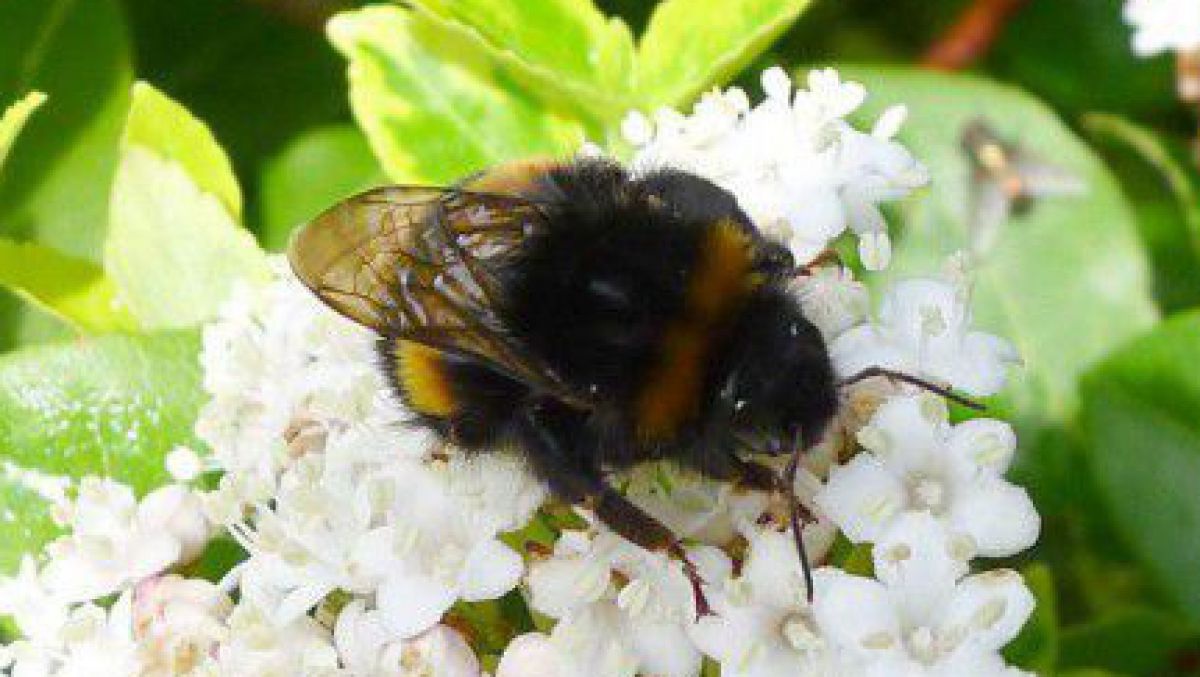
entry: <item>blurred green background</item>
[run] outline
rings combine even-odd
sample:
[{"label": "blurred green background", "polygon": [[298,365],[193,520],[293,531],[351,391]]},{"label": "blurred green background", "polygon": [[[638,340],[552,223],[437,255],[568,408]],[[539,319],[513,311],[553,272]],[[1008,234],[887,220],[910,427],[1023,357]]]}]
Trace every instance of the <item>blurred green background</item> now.
[{"label": "blurred green background", "polygon": [[[160,456],[174,444],[192,441],[191,423],[203,397],[198,384],[196,324],[211,316],[234,278],[263,275],[263,250],[278,251],[293,226],[347,193],[387,180],[442,184],[492,161],[539,152],[567,153],[585,138],[610,143],[626,109],[688,104],[705,88],[737,82],[757,97],[759,72],[778,63],[802,78],[808,66],[837,66],[872,92],[859,121],[867,125],[887,104],[907,103],[911,116],[899,138],[933,171],[933,185],[889,212],[898,239],[895,274],[930,272],[965,241],[970,170],[958,140],[963,125],[981,115],[1002,134],[1086,180],[1086,197],[1046,199],[1005,225],[1000,245],[979,272],[976,297],[980,324],[1018,342],[1027,364],[1016,385],[988,406],[1017,425],[1023,445],[1013,477],[1031,490],[1045,521],[1040,545],[1017,562],[1040,597],[1037,615],[1008,655],[1025,668],[1058,675],[1200,675],[1200,258],[1200,178],[1186,146],[1197,127],[1193,111],[1175,97],[1173,58],[1136,59],[1118,0],[1032,0],[1011,18],[995,43],[967,74],[939,74],[917,68],[922,55],[971,3],[964,0],[740,0],[736,2],[605,0],[598,10],[625,20],[632,36],[581,1],[424,0],[358,14],[327,36],[326,18],[364,3],[309,0],[0,0],[0,109],[36,90],[49,95],[38,110],[6,116],[0,140],[0,459],[61,474],[110,473],[144,490],[163,480]],[[0,474],[0,571],[56,533],[44,508],[20,485]],[[633,57],[633,40],[651,33]]]}]

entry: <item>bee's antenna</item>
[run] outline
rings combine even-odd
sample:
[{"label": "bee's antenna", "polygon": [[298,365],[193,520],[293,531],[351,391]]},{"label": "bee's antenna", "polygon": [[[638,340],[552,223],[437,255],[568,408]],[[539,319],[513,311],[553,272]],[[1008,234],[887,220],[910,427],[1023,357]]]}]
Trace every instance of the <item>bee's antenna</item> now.
[{"label": "bee's antenna", "polygon": [[793,447],[793,452],[784,472],[784,481],[787,486],[787,493],[790,503],[790,522],[798,555],[802,568],[805,584],[807,601],[811,604],[814,597],[814,584],[811,566],[802,537],[800,511],[800,504],[795,491],[795,484],[801,455],[804,451],[801,434],[797,434]]},{"label": "bee's antenna", "polygon": [[839,382],[839,387],[849,386],[867,379],[880,376],[914,385],[961,405],[977,411],[986,411],[985,406],[947,388],[912,375],[878,366],[871,366],[850,377]]}]

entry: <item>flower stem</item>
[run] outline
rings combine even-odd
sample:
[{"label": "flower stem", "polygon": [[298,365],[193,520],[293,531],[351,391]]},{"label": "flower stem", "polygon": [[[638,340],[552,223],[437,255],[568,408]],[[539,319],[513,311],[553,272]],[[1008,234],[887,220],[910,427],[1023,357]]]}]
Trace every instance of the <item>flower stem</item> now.
[{"label": "flower stem", "polygon": [[931,45],[922,58],[922,64],[928,68],[950,71],[962,70],[972,64],[988,52],[1003,30],[1009,19],[1029,0],[974,0],[962,13],[951,27],[946,31]]},{"label": "flower stem", "polygon": [[1193,157],[1199,167],[1200,165],[1200,49],[1189,51],[1182,51],[1177,53],[1177,92],[1182,101],[1192,106],[1197,119],[1197,134],[1192,143]]}]

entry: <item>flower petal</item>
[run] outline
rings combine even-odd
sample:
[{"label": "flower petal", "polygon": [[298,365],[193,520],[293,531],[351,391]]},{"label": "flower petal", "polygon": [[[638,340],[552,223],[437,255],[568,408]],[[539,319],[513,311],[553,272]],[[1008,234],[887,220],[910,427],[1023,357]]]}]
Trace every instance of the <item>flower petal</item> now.
[{"label": "flower petal", "polygon": [[800,608],[807,605],[807,595],[802,570],[796,555],[794,540],[790,531],[782,533],[772,530],[764,530],[755,536],[749,545],[749,552],[742,571],[742,580],[750,584],[751,593],[757,603],[773,607]]},{"label": "flower petal", "polygon": [[1013,485],[998,477],[982,476],[975,481],[958,489],[949,516],[952,529],[972,537],[979,555],[990,557],[1001,557],[1015,554],[1033,545],[1038,538],[1041,524],[1040,517],[1025,489]]},{"label": "flower petal", "polygon": [[557,557],[545,561],[534,563],[529,570],[528,583],[531,596],[531,606],[539,612],[560,619],[571,611],[600,599],[610,587],[611,569],[606,562],[585,557]]},{"label": "flower petal", "polygon": [[875,580],[850,575],[836,569],[823,568],[817,572],[817,588],[813,607],[813,611],[817,624],[830,642],[855,656],[880,657],[896,651],[901,646],[900,623],[884,586]]},{"label": "flower petal", "polygon": [[376,595],[378,607],[384,622],[392,633],[401,638],[415,637],[437,623],[457,598],[456,591],[431,576],[398,575],[385,580],[378,589]]},{"label": "flower petal", "polygon": [[967,558],[954,548],[943,525],[927,511],[905,513],[900,516],[884,536],[875,545],[873,549],[875,572],[877,578],[890,586],[906,585],[920,579],[948,581],[951,585],[969,570]]},{"label": "flower petal", "polygon": [[846,536],[853,542],[872,542],[878,539],[897,514],[906,506],[907,500],[903,483],[886,470],[884,463],[870,454],[858,454],[845,465],[833,468],[827,483],[814,497],[814,501],[821,511],[843,530]]},{"label": "flower petal", "polygon": [[503,654],[496,670],[495,677],[572,677],[567,670],[565,663],[557,648],[546,634],[534,632],[521,635],[510,641]]},{"label": "flower petal", "polygon": [[945,403],[940,399],[925,393],[888,398],[876,412],[868,426],[859,431],[858,439],[863,446],[887,464],[889,470],[899,477],[913,472],[924,473],[941,463],[943,440],[950,431]]},{"label": "flower petal", "polygon": [[1011,462],[1016,448],[1016,436],[1011,426],[1003,421],[991,419],[972,419],[959,424],[954,427],[948,439],[948,449],[953,456],[972,467],[998,475],[1005,474]]},{"label": "flower petal", "polygon": [[701,654],[686,633],[684,627],[676,623],[643,623],[635,619],[630,622],[629,635],[631,645],[638,658],[639,672],[666,677],[691,677],[699,673],[702,658]]},{"label": "flower petal", "polygon": [[1035,599],[1018,573],[1010,570],[994,570],[970,576],[962,580],[941,612],[939,635],[962,638],[963,646],[995,652],[1014,639],[1034,609]]},{"label": "flower petal", "polygon": [[476,601],[496,599],[516,587],[524,568],[523,560],[519,554],[497,539],[485,539],[476,545],[468,556],[460,577],[461,596],[465,601]]}]

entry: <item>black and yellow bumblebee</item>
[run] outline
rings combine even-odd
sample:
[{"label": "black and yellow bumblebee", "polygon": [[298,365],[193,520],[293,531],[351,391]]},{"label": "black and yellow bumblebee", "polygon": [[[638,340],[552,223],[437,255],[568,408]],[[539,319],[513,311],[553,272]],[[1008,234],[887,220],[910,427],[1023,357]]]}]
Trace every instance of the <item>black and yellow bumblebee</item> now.
[{"label": "black and yellow bumblebee", "polygon": [[[698,176],[672,168],[634,174],[613,161],[520,161],[485,171],[450,188],[382,187],[348,198],[296,232],[288,253],[297,276],[327,305],[379,334],[378,359],[393,389],[420,424],[468,453],[515,448],[558,498],[588,507],[615,532],[646,548],[683,554],[674,534],[611,487],[605,474],[648,460],[668,459],[710,477],[761,490],[791,489],[786,477],[742,457],[745,452],[794,453],[788,470],[793,474],[800,451],[818,442],[838,409],[837,383],[825,342],[787,287],[800,271],[786,248],[762,236],[728,191]],[[800,526],[795,507],[790,520],[797,535]]]}]

